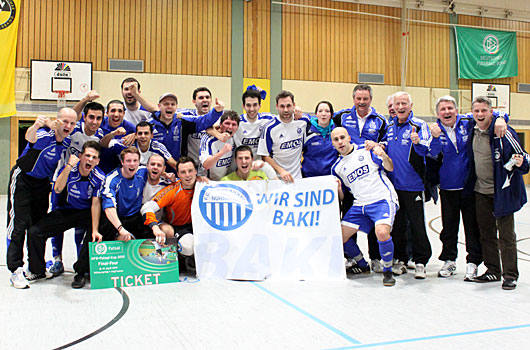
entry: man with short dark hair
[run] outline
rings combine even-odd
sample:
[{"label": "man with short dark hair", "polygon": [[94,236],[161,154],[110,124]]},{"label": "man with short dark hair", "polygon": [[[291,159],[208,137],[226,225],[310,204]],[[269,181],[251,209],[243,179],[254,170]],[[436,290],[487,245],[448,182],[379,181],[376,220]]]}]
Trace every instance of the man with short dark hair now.
[{"label": "man with short dark hair", "polygon": [[[156,194],[154,198],[145,204],[143,208],[145,225],[149,225],[158,243],[164,243],[166,238],[176,237],[179,241],[179,245],[181,249],[180,254],[184,259],[184,263],[183,267],[194,267],[193,252],[193,232],[191,212],[191,208],[197,176],[197,166],[190,157],[182,156],[177,163],[177,175],[179,180],[166,187]],[[167,223],[171,225],[173,229],[172,233],[159,227],[162,223],[156,217],[155,213],[162,209],[165,210],[165,219]]]},{"label": "man with short dark hair", "polygon": [[66,164],[61,169],[54,185],[52,200],[54,209],[35,224],[28,231],[29,270],[34,274],[45,275],[45,263],[44,256],[46,239],[72,228],[81,228],[84,234],[86,229],[92,228],[91,241],[97,240],[99,236],[98,229],[101,210],[101,197],[105,175],[97,166],[99,162],[99,153],[102,147],[95,141],[87,141],[83,146],[79,158],[73,153]]},{"label": "man with short dark hair", "polygon": [[136,78],[128,77],[121,82],[121,92],[126,106],[125,115],[125,119],[135,125],[136,125],[140,122],[148,119],[151,112],[155,112],[157,110],[157,106],[146,99],[141,95],[140,84]]},{"label": "man with short dark hair", "polygon": [[238,181],[261,180],[267,180],[268,178],[267,174],[261,170],[252,170],[253,160],[253,156],[252,147],[245,145],[241,145],[236,148],[234,153],[234,157],[236,165],[236,170],[229,174],[221,178],[221,181]]},{"label": "man with short dark hair", "polygon": [[224,105],[218,101],[213,109],[204,114],[196,116],[183,115],[179,113],[176,113],[178,104],[177,96],[171,93],[166,93],[160,96],[158,107],[159,111],[153,113],[147,121],[154,125],[153,135],[153,139],[165,145],[173,158],[178,160],[187,147],[186,144],[189,135],[199,132],[201,132],[210,127],[218,120],[222,113]]},{"label": "man with short dark hair", "polygon": [[516,236],[514,230],[514,213],[521,209],[527,200],[525,186],[522,175],[528,173],[530,156],[521,146],[516,132],[508,125],[508,132],[502,137],[495,137],[491,100],[487,97],[476,97],[472,103],[472,109],[475,126],[471,136],[472,165],[471,169],[476,175],[474,186],[477,215],[483,258],[487,271],[473,281],[482,283],[499,281],[503,278],[502,289],[509,290],[515,289],[518,277]]},{"label": "man with short dark hair", "polygon": [[207,171],[207,175],[209,179],[217,181],[228,174],[232,160],[232,156],[233,142],[232,135],[237,131],[240,119],[238,114],[234,111],[229,110],[224,112],[220,119],[220,134],[226,133],[229,135],[229,139],[224,142],[213,136],[205,135],[201,141],[200,156],[200,160],[204,169]]},{"label": "man with short dark hair", "polygon": [[294,96],[291,92],[283,90],[276,97],[276,107],[279,113],[278,117],[266,125],[261,136],[258,147],[258,155],[263,156],[263,160],[271,165],[282,180],[286,182],[294,182],[294,179],[302,178],[301,167],[301,161],[303,145],[308,131],[311,125],[304,120],[294,120],[294,111],[295,107]]}]

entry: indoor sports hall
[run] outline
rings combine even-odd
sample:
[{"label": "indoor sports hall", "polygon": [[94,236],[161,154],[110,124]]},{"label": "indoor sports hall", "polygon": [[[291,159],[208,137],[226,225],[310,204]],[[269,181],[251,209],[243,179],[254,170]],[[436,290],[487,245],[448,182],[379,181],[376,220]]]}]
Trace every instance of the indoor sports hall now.
[{"label": "indoor sports hall", "polygon": [[[415,265],[410,261],[406,273],[396,276],[393,288],[383,287],[381,272],[355,274],[348,270],[344,278],[281,278],[251,279],[198,277],[193,269],[181,273],[179,283],[92,289],[89,280],[84,288],[72,289],[76,251],[73,228],[65,232],[62,260],[66,272],[54,278],[31,281],[30,288],[14,289],[7,258],[13,185],[11,169],[17,169],[27,143],[27,132],[41,116],[53,121],[62,107],[73,107],[81,101],[96,101],[105,106],[113,99],[128,106],[122,82],[132,77],[136,82],[135,102],[148,114],[160,110],[165,96],[175,99],[177,111],[198,111],[194,88],[208,87],[212,107],[221,105],[242,115],[247,112],[242,94],[250,87],[261,92],[258,112],[281,115],[275,97],[284,89],[294,94],[293,103],[304,114],[315,115],[322,101],[328,101],[336,113],[346,109],[356,121],[352,106],[359,108],[352,89],[359,84],[370,86],[369,108],[390,123],[393,117],[388,98],[401,91],[407,92],[413,116],[430,127],[439,121],[438,99],[450,96],[459,116],[474,120],[474,100],[482,95],[518,138],[521,149],[516,155],[524,157],[530,146],[530,6],[525,0],[87,0],[0,0],[0,39],[4,48],[0,57],[0,170],[0,220],[7,224],[0,231],[7,239],[0,239],[0,295],[3,301],[0,349],[134,349],[157,348],[194,349],[478,349],[529,349],[530,337],[530,210],[527,203],[514,214],[518,276],[516,287],[503,289],[503,280],[487,283],[466,282],[466,242],[462,221],[459,228],[456,270],[449,278],[438,277],[445,261],[440,260],[442,221],[440,200],[424,202],[424,220],[432,255],[426,266],[426,279],[415,279]],[[370,264],[366,234],[358,233],[358,246]],[[339,219],[326,233],[340,237]],[[44,258],[52,264],[52,248],[49,240]],[[530,174],[522,177],[529,197]],[[24,269],[28,269],[28,251],[24,246]],[[261,228],[256,226],[243,233],[250,236]],[[483,264],[478,267],[478,276],[487,272]],[[507,200],[500,207],[512,207],[513,203]],[[510,186],[511,172],[502,189]]]}]

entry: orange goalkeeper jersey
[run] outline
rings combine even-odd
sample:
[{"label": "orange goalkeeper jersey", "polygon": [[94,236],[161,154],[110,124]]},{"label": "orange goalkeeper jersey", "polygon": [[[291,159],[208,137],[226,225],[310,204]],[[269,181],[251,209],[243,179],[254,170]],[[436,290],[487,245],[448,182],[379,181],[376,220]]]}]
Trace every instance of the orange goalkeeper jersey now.
[{"label": "orange goalkeeper jersey", "polygon": [[164,221],[174,226],[180,226],[191,223],[191,207],[194,191],[194,189],[183,189],[180,180],[169,185],[161,190],[153,197],[152,202],[154,202],[155,206],[150,206],[150,210],[146,213],[146,218],[145,225],[149,225],[157,222],[155,212],[161,208],[165,208]]}]

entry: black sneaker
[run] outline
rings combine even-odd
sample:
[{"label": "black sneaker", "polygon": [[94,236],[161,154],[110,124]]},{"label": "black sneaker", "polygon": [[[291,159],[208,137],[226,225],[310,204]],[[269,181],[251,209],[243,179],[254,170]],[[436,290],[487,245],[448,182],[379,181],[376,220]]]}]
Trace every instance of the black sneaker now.
[{"label": "black sneaker", "polygon": [[487,272],[482,275],[477,277],[473,280],[474,282],[483,283],[496,282],[500,281],[500,277],[495,275]]},{"label": "black sneaker", "polygon": [[516,288],[517,282],[516,280],[508,278],[505,278],[502,284],[502,289],[505,290],[513,290]]},{"label": "black sneaker", "polygon": [[383,274],[383,285],[386,286],[394,286],[396,281],[394,279],[392,271],[384,271]]},{"label": "black sneaker", "polygon": [[83,288],[84,287],[86,283],[86,279],[84,275],[85,274],[77,274],[74,276],[74,280],[71,284],[72,288],[77,289]]},{"label": "black sneaker", "polygon": [[361,266],[357,264],[355,265],[353,265],[350,269],[350,271],[354,274],[370,273],[370,267],[369,265],[365,266]]}]

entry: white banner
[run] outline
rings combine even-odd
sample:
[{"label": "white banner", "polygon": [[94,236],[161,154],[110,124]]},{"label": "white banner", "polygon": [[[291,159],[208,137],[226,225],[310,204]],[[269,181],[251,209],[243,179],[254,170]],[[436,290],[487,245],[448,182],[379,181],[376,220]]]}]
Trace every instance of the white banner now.
[{"label": "white banner", "polygon": [[244,280],[261,280],[269,278],[295,280],[340,280],[346,278],[344,265],[337,186],[334,176],[326,176],[296,180],[291,185],[280,181],[249,181],[197,183],[192,206],[192,216],[195,245],[195,256],[198,278],[218,278]]}]

